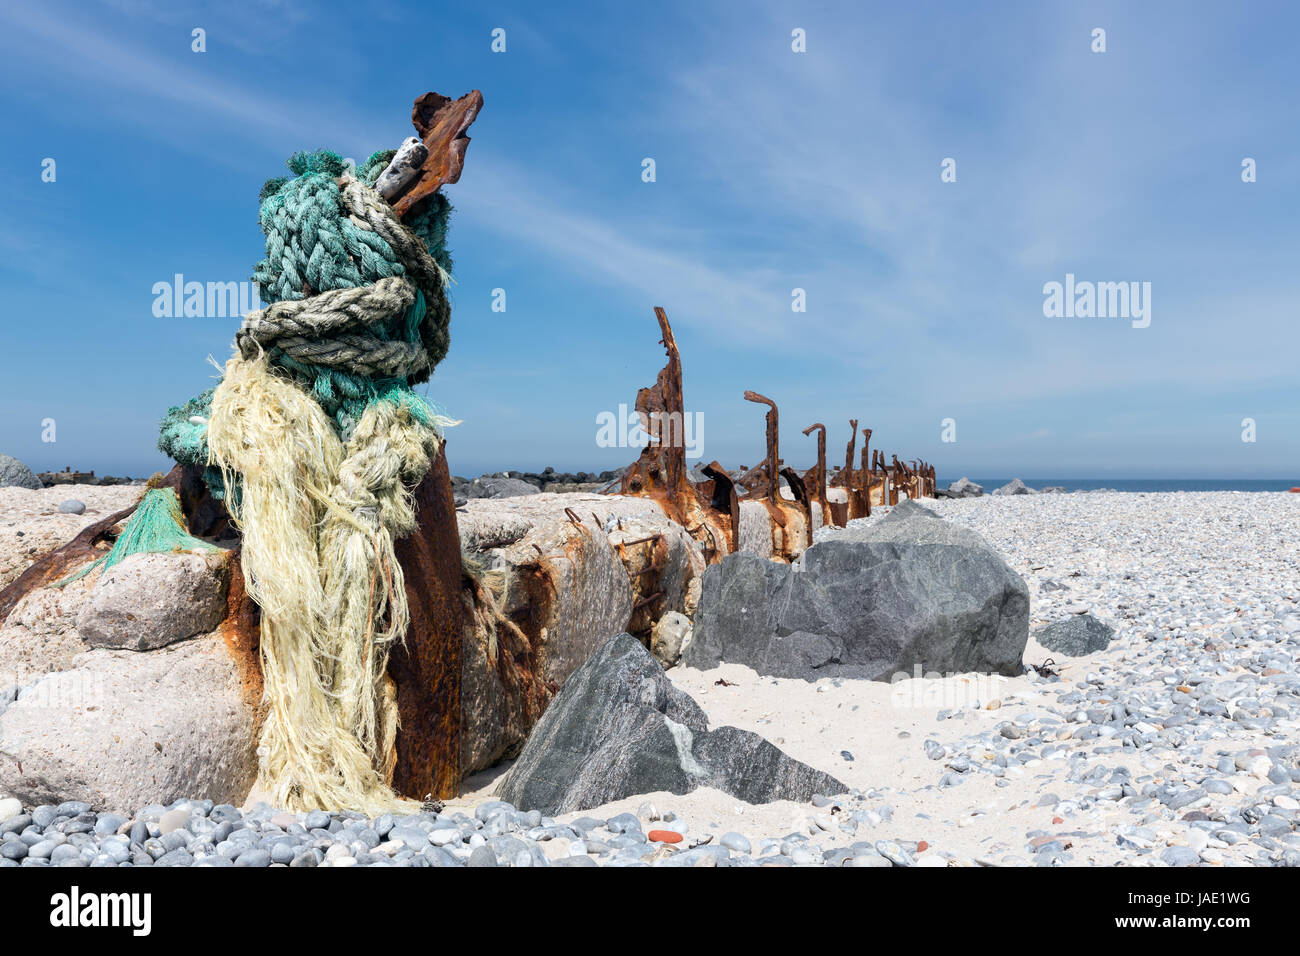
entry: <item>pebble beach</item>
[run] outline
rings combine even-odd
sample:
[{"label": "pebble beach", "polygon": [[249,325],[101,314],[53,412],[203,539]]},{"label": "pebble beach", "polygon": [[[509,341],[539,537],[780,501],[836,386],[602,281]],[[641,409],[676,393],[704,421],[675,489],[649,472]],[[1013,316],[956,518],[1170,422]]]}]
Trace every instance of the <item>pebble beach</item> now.
[{"label": "pebble beach", "polygon": [[[674,666],[667,676],[706,710],[712,726],[728,724],[763,735],[793,757],[843,780],[849,793],[816,795],[809,803],[746,804],[717,790],[648,794],[552,819],[496,801],[494,789],[508,763],[467,780],[461,798],[408,814],[286,813],[257,802],[239,809],[196,798],[115,815],[78,802],[29,808],[0,796],[0,866],[90,865],[303,866],[549,865],[672,866],[1300,866],[1300,495],[1280,493],[1089,493],[925,500],[925,508],[982,534],[1029,585],[1031,635],[1022,676],[909,675],[893,683],[837,678],[811,681],[765,677],[735,663],[704,671]],[[42,493],[0,488],[0,566],[20,570],[26,557],[14,550],[31,534],[66,540],[92,518],[53,514]],[[1035,629],[1086,611],[1116,631],[1107,649],[1074,659],[1048,650],[1032,639]],[[123,489],[96,501],[69,488],[45,491],[111,511]]]}]

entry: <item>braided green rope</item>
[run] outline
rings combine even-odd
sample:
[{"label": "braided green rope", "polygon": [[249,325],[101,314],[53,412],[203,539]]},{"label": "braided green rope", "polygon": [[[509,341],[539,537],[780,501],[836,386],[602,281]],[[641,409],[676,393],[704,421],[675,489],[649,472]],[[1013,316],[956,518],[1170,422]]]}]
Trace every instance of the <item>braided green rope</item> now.
[{"label": "braided green rope", "polygon": [[[336,152],[296,153],[287,164],[296,177],[267,180],[260,197],[259,222],[266,235],[266,255],[252,274],[270,308],[252,314],[237,335],[237,346],[247,358],[261,345],[273,364],[289,372],[317,399],[343,439],[348,439],[365,409],[382,395],[392,399],[395,389],[424,383],[449,347],[450,308],[444,289],[453,264],[445,243],[451,206],[441,191],[429,196],[399,223],[370,188],[394,154],[394,150],[377,151],[352,175]],[[218,473],[208,466],[206,427],[212,388],[184,404],[169,409],[160,426],[159,449],[171,459],[204,468],[209,490],[219,499],[224,493]],[[307,290],[315,292],[310,305],[304,304]],[[438,413],[429,409],[427,420],[436,422]]]}]

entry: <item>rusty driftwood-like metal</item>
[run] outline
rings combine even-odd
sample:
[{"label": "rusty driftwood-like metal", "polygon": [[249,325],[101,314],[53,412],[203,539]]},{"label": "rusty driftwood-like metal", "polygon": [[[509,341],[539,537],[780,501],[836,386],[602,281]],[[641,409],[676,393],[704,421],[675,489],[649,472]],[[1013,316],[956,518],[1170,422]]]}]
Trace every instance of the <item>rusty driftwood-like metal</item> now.
[{"label": "rusty driftwood-like metal", "polygon": [[[803,520],[805,529],[804,544],[811,544],[812,516],[808,498],[802,478],[792,469],[783,469],[779,451],[779,413],[776,403],[766,396],[747,390],[743,396],[746,401],[769,406],[765,418],[765,435],[766,453],[763,461],[740,478],[741,485],[750,490],[742,500],[759,501],[769,514],[773,536],[773,553],[787,560],[793,558],[803,548],[794,544],[789,535],[792,514],[797,513]],[[794,501],[785,500],[781,492],[781,478],[786,479]]]},{"label": "rusty driftwood-like metal", "polygon": [[[413,534],[395,543],[395,552],[403,571],[411,619],[404,640],[389,657],[388,672],[396,685],[399,720],[393,787],[399,794],[421,800],[427,796],[443,799],[459,795],[462,722],[461,690],[465,607],[462,594],[463,570],[456,514],[444,442],[413,496],[419,523]],[[416,175],[391,204],[401,218],[444,185],[459,181],[470,139],[465,133],[484,105],[481,92],[475,89],[455,100],[432,91],[415,99],[410,118],[428,153]]]},{"label": "rusty driftwood-like metal", "polygon": [[620,494],[654,499],[671,519],[682,525],[691,536],[702,544],[707,560],[717,560],[734,549],[739,536],[739,508],[734,484],[716,461],[703,469],[709,480],[692,485],[687,472],[684,435],[684,406],[680,356],[665,310],[656,306],[655,310],[667,359],[653,386],[638,390],[635,409],[649,441],[638,458],[624,474]]},{"label": "rusty driftwood-like metal", "polygon": [[465,155],[470,139],[465,132],[475,120],[483,105],[481,91],[474,90],[456,100],[435,92],[428,92],[416,99],[411,114],[412,123],[428,151],[423,164],[406,188],[391,204],[397,215],[403,216],[418,203],[444,185],[457,183],[463,169]]}]

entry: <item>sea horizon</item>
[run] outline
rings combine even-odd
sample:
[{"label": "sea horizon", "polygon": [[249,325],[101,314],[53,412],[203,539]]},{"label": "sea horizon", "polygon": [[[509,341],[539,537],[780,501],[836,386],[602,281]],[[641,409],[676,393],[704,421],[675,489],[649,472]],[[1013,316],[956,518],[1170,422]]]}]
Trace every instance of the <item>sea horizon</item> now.
[{"label": "sea horizon", "polygon": [[[1039,478],[1023,477],[1022,481],[1029,487],[1038,490],[1048,487],[1062,487],[1068,492],[1106,490],[1135,493],[1236,491],[1247,492],[1287,492],[1293,487],[1300,486],[1300,480],[1275,479],[1205,478]],[[953,482],[965,477],[982,486],[987,494],[1010,482],[1013,478],[983,478],[976,476],[940,475],[936,487],[943,489]]]},{"label": "sea horizon", "polygon": [[[1288,492],[1293,487],[1300,487],[1300,472],[1296,478],[1220,478],[1146,477],[1127,478],[1111,477],[1069,478],[1020,477],[1025,484],[1036,491],[1049,487],[1065,488],[1065,492],[1108,490],[1135,493],[1239,491],[1244,492]],[[937,472],[937,489],[945,489],[952,483],[964,477],[982,486],[986,495],[1020,476],[1002,477],[983,477],[977,474]],[[540,468],[505,467],[491,470],[453,469],[453,473],[469,478],[483,475],[507,473],[517,475],[542,473]],[[125,470],[97,469],[92,473],[98,476],[127,477],[136,481],[142,481],[164,469],[155,468],[151,471],[140,469]],[[555,468],[556,473],[565,476],[580,473],[601,474],[611,469],[593,466],[586,468]],[[44,472],[34,467],[33,471]]]}]

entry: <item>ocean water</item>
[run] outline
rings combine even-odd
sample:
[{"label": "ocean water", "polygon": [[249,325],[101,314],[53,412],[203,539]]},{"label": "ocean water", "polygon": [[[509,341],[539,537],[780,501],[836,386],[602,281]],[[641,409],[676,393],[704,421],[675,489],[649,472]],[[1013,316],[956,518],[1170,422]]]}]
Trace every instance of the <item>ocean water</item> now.
[{"label": "ocean water", "polygon": [[[1292,487],[1300,486],[1300,472],[1294,480],[1276,479],[1142,479],[1100,478],[1077,479],[1073,478],[1023,478],[1024,483],[1031,488],[1062,487],[1071,492],[1104,489],[1126,492],[1206,492],[1211,491],[1286,492]],[[988,478],[969,476],[971,480],[982,486],[987,494],[1010,482],[1012,478]],[[939,476],[938,487],[944,488],[962,476],[947,477]]]}]

